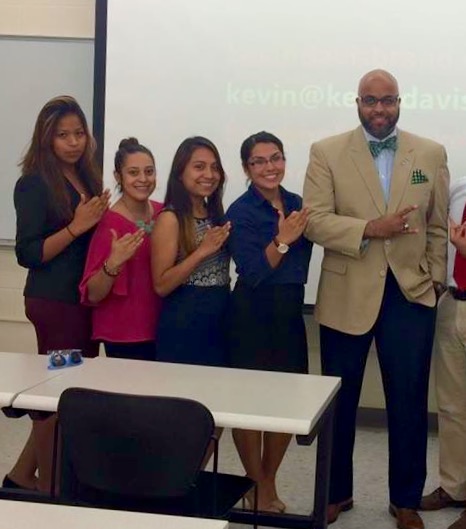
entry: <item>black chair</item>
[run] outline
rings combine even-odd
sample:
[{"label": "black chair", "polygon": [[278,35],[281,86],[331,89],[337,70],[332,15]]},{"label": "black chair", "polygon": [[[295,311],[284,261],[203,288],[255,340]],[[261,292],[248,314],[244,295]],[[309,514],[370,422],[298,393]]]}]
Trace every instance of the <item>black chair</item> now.
[{"label": "black chair", "polygon": [[60,502],[98,507],[147,512],[153,512],[212,518],[226,518],[233,507],[243,496],[254,488],[254,497],[258,498],[254,482],[246,477],[217,473],[217,445],[214,451],[214,472],[200,471],[207,450],[213,438],[214,422],[210,411],[199,402],[179,398],[126,395],[79,388],[70,388],[63,392],[58,405],[58,424],[60,439]]}]

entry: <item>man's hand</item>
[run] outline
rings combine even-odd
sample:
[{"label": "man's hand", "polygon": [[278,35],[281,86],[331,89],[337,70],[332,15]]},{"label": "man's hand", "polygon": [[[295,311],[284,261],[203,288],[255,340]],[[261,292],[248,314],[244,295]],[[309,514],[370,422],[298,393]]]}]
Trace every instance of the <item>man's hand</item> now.
[{"label": "man's hand", "polygon": [[433,284],[436,297],[437,302],[439,299],[446,290],[446,286],[440,282],[434,281]]},{"label": "man's hand", "polygon": [[411,205],[398,212],[380,217],[370,221],[367,224],[364,232],[363,239],[378,238],[389,238],[395,235],[409,235],[418,233],[418,228],[411,228],[409,224],[409,214],[418,209],[418,205]]}]

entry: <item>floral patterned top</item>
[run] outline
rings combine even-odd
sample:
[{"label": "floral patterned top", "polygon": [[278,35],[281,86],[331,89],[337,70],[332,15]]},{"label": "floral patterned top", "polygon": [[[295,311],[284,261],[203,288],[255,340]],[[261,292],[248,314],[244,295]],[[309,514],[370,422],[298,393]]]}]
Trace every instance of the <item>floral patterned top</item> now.
[{"label": "floral patterned top", "polygon": [[[189,277],[185,283],[186,285],[206,287],[215,286],[223,286],[228,285],[230,281],[229,272],[229,264],[230,258],[226,249],[223,246],[220,250],[203,261]],[[211,219],[207,218],[203,219],[195,218],[195,234],[197,246],[202,242],[205,232],[210,228],[216,226]],[[180,255],[178,261],[182,260]]]}]

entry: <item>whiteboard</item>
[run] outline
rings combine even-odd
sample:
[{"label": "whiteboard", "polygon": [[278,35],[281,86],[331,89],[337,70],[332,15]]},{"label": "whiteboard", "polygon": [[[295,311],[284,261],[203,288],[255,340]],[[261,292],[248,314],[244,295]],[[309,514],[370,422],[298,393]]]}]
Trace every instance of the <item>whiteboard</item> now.
[{"label": "whiteboard", "polygon": [[0,208],[0,243],[8,243],[15,239],[15,214],[13,202],[13,190],[20,173],[18,163],[25,152],[31,139],[36,118],[43,105],[50,99],[58,95],[66,94],[75,97],[81,105],[91,125],[92,121],[93,89],[94,40],[89,39],[77,39],[0,37]]}]

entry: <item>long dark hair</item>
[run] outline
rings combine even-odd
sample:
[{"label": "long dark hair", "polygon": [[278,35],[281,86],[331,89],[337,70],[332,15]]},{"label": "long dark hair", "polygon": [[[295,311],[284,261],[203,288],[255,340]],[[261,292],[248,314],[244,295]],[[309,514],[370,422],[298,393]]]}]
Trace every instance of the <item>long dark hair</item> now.
[{"label": "long dark hair", "polygon": [[191,199],[182,182],[182,176],[194,152],[200,148],[206,148],[212,152],[215,158],[220,176],[220,181],[218,186],[214,193],[206,199],[207,215],[217,223],[224,214],[222,202],[223,193],[226,176],[223,168],[218,150],[214,144],[206,138],[199,136],[194,136],[186,139],[181,143],[176,152],[174,157],[168,179],[165,203],[168,207],[172,208],[178,219],[180,226],[180,247],[183,254],[187,255],[193,252],[196,248],[193,213]]},{"label": "long dark hair", "polygon": [[84,153],[76,164],[77,169],[80,179],[88,192],[93,196],[102,193],[102,176],[95,159],[95,141],[90,131],[83,111],[75,99],[70,96],[58,96],[47,102],[41,110],[37,118],[31,142],[25,155],[19,164],[22,170],[22,175],[33,175],[44,179],[50,191],[53,200],[51,204],[60,220],[71,220],[73,215],[65,179],[61,165],[53,149],[53,140],[60,119],[67,115],[76,115],[80,121],[85,132],[87,140]]}]

